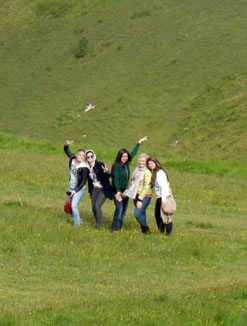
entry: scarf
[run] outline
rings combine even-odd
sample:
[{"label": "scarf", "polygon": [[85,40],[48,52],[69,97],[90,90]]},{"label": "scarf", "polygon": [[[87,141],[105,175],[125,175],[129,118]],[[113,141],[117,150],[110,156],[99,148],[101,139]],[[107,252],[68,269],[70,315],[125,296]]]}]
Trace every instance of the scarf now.
[{"label": "scarf", "polygon": [[131,182],[131,186],[127,189],[124,191],[123,196],[125,196],[133,199],[136,198],[138,187],[140,182],[143,178],[147,167],[140,168],[138,165],[133,172]]}]

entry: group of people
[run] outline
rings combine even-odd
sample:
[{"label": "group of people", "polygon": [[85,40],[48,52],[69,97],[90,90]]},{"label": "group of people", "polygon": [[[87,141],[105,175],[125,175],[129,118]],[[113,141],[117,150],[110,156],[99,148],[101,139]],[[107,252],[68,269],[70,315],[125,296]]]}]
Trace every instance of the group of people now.
[{"label": "group of people", "polygon": [[167,235],[171,234],[173,226],[171,214],[167,214],[166,219],[162,218],[161,209],[166,207],[167,197],[172,195],[168,176],[166,171],[155,157],[150,157],[144,153],[140,154],[138,158],[138,164],[132,173],[130,185],[130,163],[138,151],[141,143],[148,140],[147,136],[141,138],[131,152],[124,148],[120,149],[110,171],[103,162],[97,160],[95,152],[91,149],[88,150],[78,149],[74,155],[70,150],[69,146],[74,142],[67,140],[64,146],[64,151],[69,158],[69,167],[70,175],[67,196],[72,198],[72,216],[76,227],[80,226],[83,222],[80,216],[78,205],[85,192],[86,183],[88,182],[88,189],[91,200],[92,210],[96,223],[96,228],[101,229],[103,220],[102,211],[102,206],[107,198],[114,201],[115,209],[111,228],[111,232],[120,231],[123,225],[130,197],[133,201],[134,205],[134,215],[141,228],[141,231],[145,234],[151,233],[147,223],[146,211],[152,199],[152,190],[153,188],[157,198],[155,205],[155,218],[159,231]]}]

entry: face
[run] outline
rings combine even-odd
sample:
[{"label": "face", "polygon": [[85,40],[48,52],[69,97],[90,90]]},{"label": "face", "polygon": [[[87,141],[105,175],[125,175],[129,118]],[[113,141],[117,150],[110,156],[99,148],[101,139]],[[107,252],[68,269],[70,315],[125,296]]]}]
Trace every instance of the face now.
[{"label": "face", "polygon": [[89,163],[93,162],[94,156],[92,152],[88,152],[86,156],[86,158]]},{"label": "face", "polygon": [[128,154],[127,153],[123,153],[122,157],[121,158],[121,163],[125,164],[128,160]]},{"label": "face", "polygon": [[154,170],[156,167],[156,166],[155,162],[151,161],[148,162],[148,167],[150,170]]},{"label": "face", "polygon": [[76,160],[79,162],[85,161],[85,152],[81,151],[77,153],[76,156]]},{"label": "face", "polygon": [[144,157],[139,157],[138,162],[139,167],[142,168],[146,166],[147,159]]}]

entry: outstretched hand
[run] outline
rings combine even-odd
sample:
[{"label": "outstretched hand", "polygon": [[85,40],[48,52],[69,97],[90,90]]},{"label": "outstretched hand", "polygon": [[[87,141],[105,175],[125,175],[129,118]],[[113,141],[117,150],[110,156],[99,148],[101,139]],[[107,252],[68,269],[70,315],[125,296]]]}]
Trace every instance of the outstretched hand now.
[{"label": "outstretched hand", "polygon": [[66,140],[65,145],[69,146],[73,144],[73,140]]},{"label": "outstretched hand", "polygon": [[148,136],[145,136],[139,140],[138,143],[141,144],[143,142],[148,140]]}]

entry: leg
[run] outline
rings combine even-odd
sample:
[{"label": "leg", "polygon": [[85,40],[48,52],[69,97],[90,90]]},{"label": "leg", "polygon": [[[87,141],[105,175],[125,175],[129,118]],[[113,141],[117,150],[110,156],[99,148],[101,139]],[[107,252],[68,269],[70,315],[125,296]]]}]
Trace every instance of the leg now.
[{"label": "leg", "polygon": [[[143,208],[139,209],[136,207],[135,206],[134,215],[136,219],[139,223],[141,227],[143,232],[145,232],[146,231],[148,227],[147,225],[146,214],[146,210],[150,203],[152,198],[146,197],[145,197],[142,202],[142,207]],[[134,204],[136,205],[136,200],[134,200]]]},{"label": "leg", "polygon": [[122,228],[123,224],[127,209],[129,200],[129,197],[125,197],[124,199],[123,197],[122,203],[123,201],[122,211],[120,219],[120,229]]},{"label": "leg", "polygon": [[122,213],[123,207],[123,201],[117,201],[114,196],[114,198],[115,210],[113,218],[112,226],[111,230],[112,232],[116,231],[120,231],[120,221]]},{"label": "leg", "polygon": [[100,229],[102,225],[103,216],[102,215],[102,206],[106,199],[106,197],[102,190],[93,189],[92,194],[92,207],[93,211],[96,221],[96,225],[97,229]]},{"label": "leg", "polygon": [[165,226],[162,219],[160,215],[161,202],[162,202],[161,198],[157,198],[155,206],[155,214],[156,222],[157,226],[161,233],[164,233],[164,228]]},{"label": "leg", "polygon": [[167,223],[165,224],[166,234],[167,236],[171,235],[173,227],[172,218],[172,214],[168,214],[170,215],[167,215]]},{"label": "leg", "polygon": [[85,187],[82,188],[82,189],[73,195],[72,200],[72,214],[74,221],[74,226],[79,226],[83,223],[80,217],[79,210],[78,211],[78,206],[79,202],[83,196],[85,191]]},{"label": "leg", "polygon": [[97,219],[95,207],[98,196],[98,190],[94,188],[92,189],[91,198],[92,212],[93,212],[95,219],[96,223],[97,221]]}]

